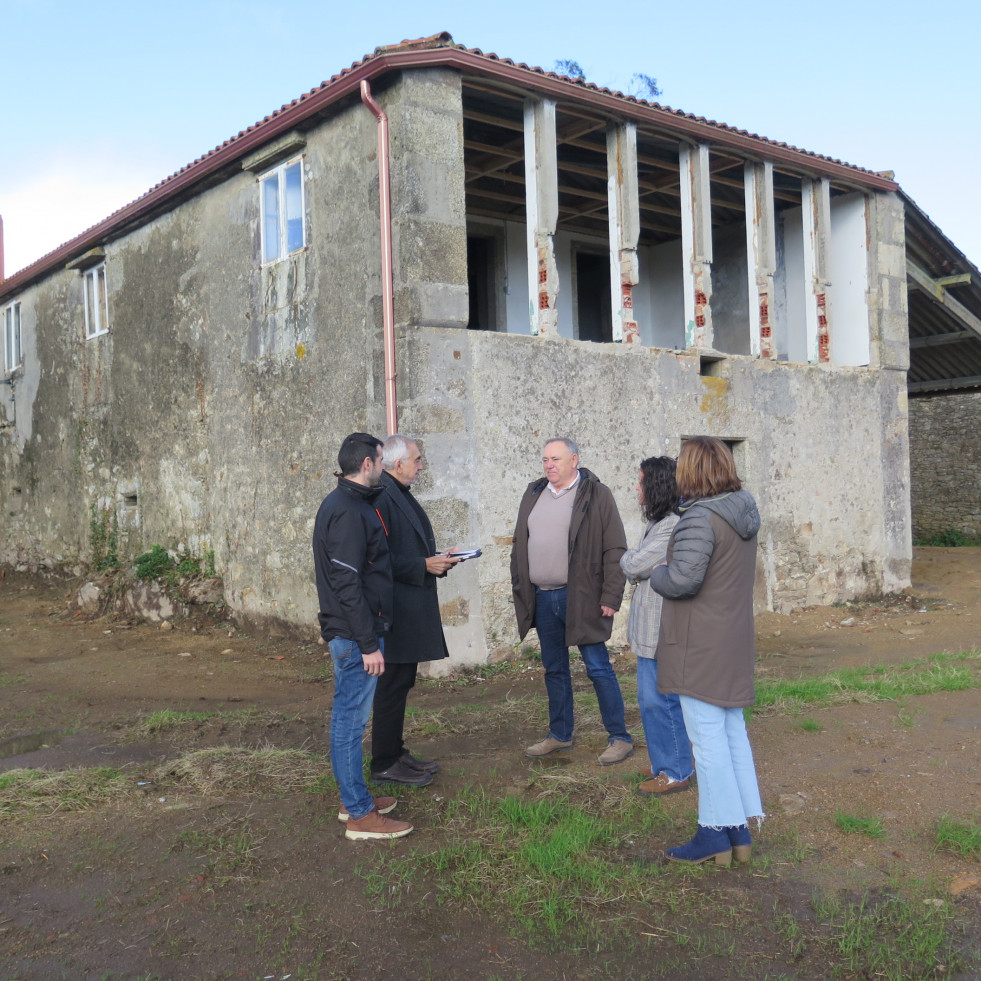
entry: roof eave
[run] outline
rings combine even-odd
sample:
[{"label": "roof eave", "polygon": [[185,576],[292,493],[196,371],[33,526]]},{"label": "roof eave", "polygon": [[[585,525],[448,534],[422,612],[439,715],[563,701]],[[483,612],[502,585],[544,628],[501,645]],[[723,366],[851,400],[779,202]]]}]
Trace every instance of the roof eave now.
[{"label": "roof eave", "polygon": [[733,149],[755,159],[763,158],[874,190],[895,191],[899,187],[893,180],[797,150],[681,115],[667,109],[597,89],[586,83],[577,83],[457,47],[440,47],[405,50],[386,50],[365,60],[189,165],[126,206],[0,283],[0,300],[14,294],[80,254],[121,234],[129,225],[145,223],[174,201],[256,148],[359,90],[362,80],[372,80],[392,71],[418,67],[450,67],[467,73],[494,78],[562,100],[580,102],[611,115],[659,125],[683,138]]}]

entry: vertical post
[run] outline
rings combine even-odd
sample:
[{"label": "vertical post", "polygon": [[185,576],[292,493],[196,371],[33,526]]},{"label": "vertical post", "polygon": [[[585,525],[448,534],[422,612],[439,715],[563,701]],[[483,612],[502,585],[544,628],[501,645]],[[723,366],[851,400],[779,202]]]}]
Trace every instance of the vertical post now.
[{"label": "vertical post", "polygon": [[612,319],[612,334],[614,342],[636,343],[640,338],[633,307],[633,288],[639,281],[639,267],[637,249],[640,227],[636,127],[633,123],[610,125],[607,130],[608,197]]},{"label": "vertical post", "polygon": [[558,326],[556,305],[559,286],[554,240],[558,217],[558,189],[555,103],[547,100],[527,100],[524,107],[524,135],[526,191],[527,237],[530,318],[531,332],[536,335],[556,334]]},{"label": "vertical post", "polygon": [[809,363],[826,363],[830,361],[830,284],[828,280],[830,236],[830,181],[826,177],[816,181],[802,179],[803,251],[806,341]]},{"label": "vertical post", "polygon": [[682,240],[686,347],[711,349],[714,343],[711,314],[711,281],[712,245],[709,150],[706,145],[693,146],[682,144],[679,150],[680,184],[682,213]]},{"label": "vertical post", "polygon": [[755,356],[773,360],[777,355],[773,336],[774,298],[774,275],[776,264],[775,233],[775,215],[773,189],[773,165],[769,162],[759,163],[747,162],[744,167],[750,342],[751,353]]}]

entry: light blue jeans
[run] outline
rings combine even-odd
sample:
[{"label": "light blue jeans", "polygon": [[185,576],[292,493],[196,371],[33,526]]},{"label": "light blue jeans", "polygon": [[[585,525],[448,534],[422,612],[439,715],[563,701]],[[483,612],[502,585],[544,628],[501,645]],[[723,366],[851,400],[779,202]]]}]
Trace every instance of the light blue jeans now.
[{"label": "light blue jeans", "polygon": [[752,751],[749,741],[742,708],[725,708],[682,694],[680,700],[686,727],[692,743],[698,776],[698,825],[716,829],[745,825],[752,816],[762,821],[764,815],[758,785]]},{"label": "light blue jeans", "polygon": [[370,813],[374,806],[373,798],[367,787],[363,773],[362,739],[371,713],[377,678],[368,674],[364,667],[361,650],[354,641],[335,637],[329,643],[334,671],[334,692],[330,723],[330,756],[332,769],[339,788],[341,801],[352,819],[359,819]]},{"label": "light blue jeans", "polygon": [[637,657],[637,697],[652,773],[655,777],[663,773],[673,780],[680,781],[688,779],[693,773],[692,752],[678,694],[661,694],[657,689],[657,662],[655,658]]}]

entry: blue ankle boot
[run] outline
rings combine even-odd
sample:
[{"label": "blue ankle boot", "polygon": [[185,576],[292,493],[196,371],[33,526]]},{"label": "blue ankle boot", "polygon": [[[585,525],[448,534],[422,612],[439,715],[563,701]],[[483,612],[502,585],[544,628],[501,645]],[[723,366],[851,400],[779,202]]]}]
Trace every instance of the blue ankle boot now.
[{"label": "blue ankle boot", "polygon": [[751,858],[752,838],[747,825],[726,827],[733,857],[737,862],[749,862]]},{"label": "blue ankle boot", "polygon": [[667,849],[665,853],[670,860],[692,864],[695,864],[714,859],[717,866],[727,867],[731,864],[732,852],[729,835],[725,829],[717,830],[699,825],[695,837],[685,845]]}]

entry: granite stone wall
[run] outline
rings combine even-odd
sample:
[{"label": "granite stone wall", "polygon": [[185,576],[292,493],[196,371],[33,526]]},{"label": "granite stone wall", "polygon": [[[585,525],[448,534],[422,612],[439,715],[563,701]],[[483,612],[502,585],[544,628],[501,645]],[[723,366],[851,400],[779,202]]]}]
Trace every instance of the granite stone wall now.
[{"label": "granite stone wall", "polygon": [[973,391],[920,397],[910,400],[909,412],[912,518],[913,535],[918,541],[952,530],[971,538],[981,537],[981,393]]}]

